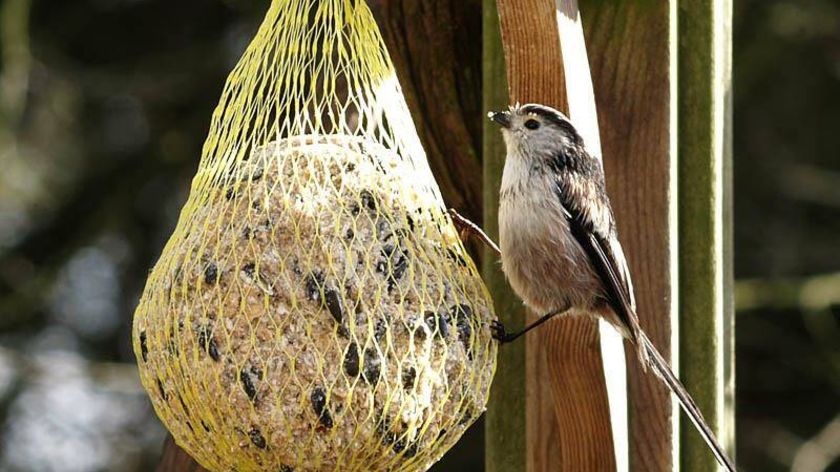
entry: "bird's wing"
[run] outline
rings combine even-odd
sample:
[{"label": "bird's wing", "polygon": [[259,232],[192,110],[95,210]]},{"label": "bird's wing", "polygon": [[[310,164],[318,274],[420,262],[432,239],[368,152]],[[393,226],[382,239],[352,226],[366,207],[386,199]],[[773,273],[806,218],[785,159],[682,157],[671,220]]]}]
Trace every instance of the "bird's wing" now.
[{"label": "bird's wing", "polygon": [[606,300],[621,322],[625,325],[632,341],[637,342],[640,328],[636,312],[634,292],[628,266],[620,243],[617,238],[614,219],[608,199],[602,185],[590,184],[589,188],[582,186],[577,186],[572,189],[558,181],[557,193],[566,212],[572,235],[588,256],[591,263],[602,283]]},{"label": "bird's wing", "polygon": [[691,396],[673,372],[668,363],[641,329],[636,313],[632,282],[622,248],[617,237],[614,218],[602,180],[570,182],[567,179],[558,179],[556,191],[566,212],[572,235],[585,251],[602,283],[607,301],[619,319],[626,327],[632,341],[636,344],[640,361],[643,367],[650,366],[664,380],[696,427],[720,464],[729,472],[736,472],[736,466],[715,436]]}]

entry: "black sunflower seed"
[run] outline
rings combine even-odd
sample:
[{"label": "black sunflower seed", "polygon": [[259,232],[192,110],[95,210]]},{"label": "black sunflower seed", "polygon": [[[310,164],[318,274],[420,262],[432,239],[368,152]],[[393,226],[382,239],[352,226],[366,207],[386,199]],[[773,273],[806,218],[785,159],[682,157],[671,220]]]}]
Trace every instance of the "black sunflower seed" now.
[{"label": "black sunflower seed", "polygon": [[396,441],[397,437],[395,433],[391,429],[391,419],[383,417],[377,424],[377,431],[381,437],[383,444],[388,445],[392,445]]},{"label": "black sunflower seed", "polygon": [[398,454],[403,451],[406,447],[406,443],[407,443],[406,439],[401,437],[393,444],[393,451]]},{"label": "black sunflower seed", "polygon": [[400,255],[393,267],[393,271],[389,280],[389,288],[393,288],[401,279],[406,271],[408,266],[408,262],[404,252],[402,255]]},{"label": "black sunflower seed", "polygon": [[305,282],[306,288],[306,293],[308,298],[313,301],[318,301],[321,297],[321,288],[324,283],[324,277],[323,273],[319,272],[313,272],[308,275]]},{"label": "black sunflower seed", "polygon": [[468,305],[464,304],[460,304],[452,307],[450,310],[454,316],[460,339],[465,349],[471,357],[472,353],[470,347],[472,332],[472,327],[471,320],[473,316],[472,308]]},{"label": "black sunflower seed", "polygon": [[445,313],[435,313],[430,311],[426,311],[424,317],[425,322],[431,332],[437,337],[445,339],[449,337],[449,316]]},{"label": "black sunflower seed", "polygon": [[316,387],[311,393],[310,398],[313,409],[318,417],[322,427],[329,429],[333,427],[333,422],[332,417],[326,403],[326,391],[321,387]]},{"label": "black sunflower seed", "polygon": [[209,354],[209,355],[213,360],[218,362],[221,358],[216,341],[212,334],[211,330],[207,325],[203,325],[198,328],[198,343],[200,348]]},{"label": "black sunflower seed", "polygon": [[325,410],[319,417],[319,421],[322,427],[326,429],[331,429],[334,425],[332,417],[329,410]]},{"label": "black sunflower seed", "polygon": [[190,411],[185,402],[183,398],[179,393],[177,396],[186,416],[190,418]]},{"label": "black sunflower seed", "polygon": [[243,389],[251,401],[255,401],[258,393],[257,387],[259,382],[262,379],[263,373],[259,367],[251,366],[240,370],[240,379]]},{"label": "black sunflower seed", "polygon": [[337,323],[341,324],[344,318],[344,307],[340,295],[337,290],[331,288],[324,291],[324,295],[325,303],[330,313]]},{"label": "black sunflower seed", "polygon": [[202,350],[207,350],[208,339],[209,339],[211,335],[210,330],[206,325],[200,325],[197,330],[197,339],[199,346]]},{"label": "black sunflower seed", "polygon": [[351,377],[357,377],[360,371],[359,366],[359,352],[358,347],[355,343],[351,343],[348,348],[345,354],[343,365],[346,374]]},{"label": "black sunflower seed", "polygon": [[139,338],[141,349],[141,356],[144,362],[147,362],[148,357],[147,335],[145,330],[140,332]]},{"label": "black sunflower seed", "polygon": [[218,268],[215,263],[212,262],[207,264],[204,271],[204,280],[206,284],[213,284],[217,283],[219,279]]},{"label": "black sunflower seed", "polygon": [[379,382],[381,371],[381,360],[376,350],[372,348],[369,348],[364,351],[363,378],[370,384],[374,385]]},{"label": "black sunflower seed", "polygon": [[211,337],[208,342],[208,346],[207,351],[210,356],[212,360],[218,362],[221,358],[216,342],[215,338]]},{"label": "black sunflower seed", "polygon": [[374,338],[378,343],[384,338],[386,334],[388,329],[388,325],[385,320],[380,318],[376,322],[374,329]]},{"label": "black sunflower seed", "polygon": [[419,446],[417,442],[411,442],[405,449],[405,451],[403,455],[404,458],[411,458],[415,456],[416,456],[417,452],[418,452]]},{"label": "black sunflower seed", "polygon": [[260,430],[256,428],[252,428],[248,434],[251,441],[255,446],[261,449],[265,449],[267,446],[266,440],[262,434],[261,434]]},{"label": "black sunflower seed", "polygon": [[447,254],[448,258],[456,262],[460,267],[466,267],[467,263],[464,257],[456,252],[451,248],[447,248]]},{"label": "black sunflower seed", "polygon": [[402,372],[402,381],[404,389],[409,390],[413,389],[416,379],[417,372],[415,367],[410,367]]},{"label": "black sunflower seed", "polygon": [[378,207],[378,203],[372,193],[368,190],[363,190],[360,194],[360,201],[362,206],[372,211],[376,211],[377,207]]},{"label": "black sunflower seed", "polygon": [[162,380],[158,378],[157,380],[157,384],[161,397],[164,401],[168,401],[169,397],[167,393],[164,388]]},{"label": "black sunflower seed", "polygon": [[317,387],[311,392],[310,398],[312,405],[316,415],[320,415],[324,410],[326,406],[326,394],[325,390],[321,387]]},{"label": "black sunflower seed", "polygon": [[405,438],[400,438],[394,445],[393,449],[396,454],[403,452],[403,458],[407,459],[416,456],[418,447],[416,442],[409,443]]},{"label": "black sunflower seed", "polygon": [[461,427],[469,423],[472,419],[472,409],[468,407],[464,410],[464,411],[458,423]]}]

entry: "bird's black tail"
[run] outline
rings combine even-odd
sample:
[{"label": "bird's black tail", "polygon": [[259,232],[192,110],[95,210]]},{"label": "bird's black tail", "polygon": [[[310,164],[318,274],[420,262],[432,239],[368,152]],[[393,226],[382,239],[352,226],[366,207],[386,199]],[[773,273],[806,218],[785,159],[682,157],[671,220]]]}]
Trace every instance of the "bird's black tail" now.
[{"label": "bird's black tail", "polygon": [[716,438],[711,429],[706,422],[701,412],[681,382],[675,375],[669,365],[644,333],[640,333],[639,340],[647,353],[648,361],[660,378],[662,378],[671,391],[675,395],[683,409],[699,432],[719,463],[729,472],[736,472],[736,467]]}]

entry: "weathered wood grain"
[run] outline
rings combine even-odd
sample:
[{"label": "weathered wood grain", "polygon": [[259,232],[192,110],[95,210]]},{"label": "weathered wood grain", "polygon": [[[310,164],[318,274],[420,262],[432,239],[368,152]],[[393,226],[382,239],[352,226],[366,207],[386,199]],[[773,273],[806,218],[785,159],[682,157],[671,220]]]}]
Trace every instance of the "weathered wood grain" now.
[{"label": "weathered wood grain", "polygon": [[[597,324],[587,319],[564,319],[554,321],[527,337],[526,375],[527,395],[527,464],[511,470],[546,471],[607,471],[616,469],[609,415],[609,408],[603,374]],[[498,5],[511,100],[515,102],[538,102],[568,111],[566,83],[569,76],[564,70],[554,0],[499,0]],[[569,87],[569,96],[581,90]]]},{"label": "weathered wood grain", "polygon": [[397,71],[400,82],[429,161],[445,201],[476,223],[482,223],[482,191],[480,150],[482,131],[481,109],[482,67],[481,60],[482,0],[369,0]]},{"label": "weathered wood grain", "polygon": [[[641,325],[666,358],[670,358],[676,312],[676,154],[676,133],[672,103],[677,99],[671,84],[676,72],[672,66],[676,51],[672,36],[675,20],[675,2],[660,1],[654,2],[581,0],[581,6],[596,96],[607,185],[619,228],[619,236],[626,253],[634,283]],[[629,430],[631,471],[672,471],[675,411],[668,391],[657,378],[642,371],[631,346],[627,350],[630,415]]]},{"label": "weathered wood grain", "polygon": [[[675,311],[676,204],[675,199],[676,177],[673,77],[675,5],[668,2],[602,2],[590,0],[581,4],[594,86],[608,187],[617,216],[620,233],[634,277],[642,325],[667,357],[671,353],[672,321]],[[513,101],[542,101],[565,109],[563,73],[557,73],[559,53],[551,47],[558,41],[548,35],[554,15],[552,2],[524,1],[500,2],[509,67],[526,67],[509,77]],[[671,470],[673,460],[673,409],[667,390],[654,378],[640,371],[632,348],[628,352],[631,419],[630,424],[630,457],[632,470]],[[544,384],[529,390],[529,442],[531,448],[529,470],[605,470],[616,465],[595,462],[593,456],[603,459],[613,451],[602,449],[597,455],[578,441],[598,442],[597,430],[566,438],[544,420],[549,399]],[[555,330],[560,329],[556,324],[529,344],[529,379],[550,368],[553,388],[565,388],[562,398],[555,396],[554,406],[570,412],[581,406],[569,394],[598,388],[600,365],[595,327],[586,336],[591,340],[588,361],[596,376],[582,377],[567,364],[556,362],[556,356],[569,359],[582,352],[569,348],[575,344],[556,338]],[[597,153],[598,143],[592,139],[598,127],[587,129],[596,113],[586,111],[586,88],[574,83],[576,77],[565,74],[574,111],[571,116]],[[581,45],[573,45],[575,31],[565,31],[561,30],[566,60],[580,61]],[[608,415],[557,417],[559,424],[591,425],[598,421],[609,423]],[[561,441],[561,462],[552,462],[551,441]],[[556,3],[568,15],[575,15],[576,2],[564,0]],[[507,13],[524,15],[506,26],[504,4],[511,6]],[[600,403],[604,413],[606,399],[588,397],[588,403]],[[560,386],[560,379],[581,384]],[[527,60],[528,54],[535,54],[533,63]],[[580,379],[595,380],[591,386]],[[533,415],[542,421],[530,421]]]}]

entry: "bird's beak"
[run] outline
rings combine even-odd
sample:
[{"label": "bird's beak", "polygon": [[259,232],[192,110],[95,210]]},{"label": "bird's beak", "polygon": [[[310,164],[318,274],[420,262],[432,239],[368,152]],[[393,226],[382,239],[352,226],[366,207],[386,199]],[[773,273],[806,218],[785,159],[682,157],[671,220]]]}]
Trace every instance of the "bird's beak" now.
[{"label": "bird's beak", "polygon": [[510,129],[511,125],[511,117],[510,112],[488,112],[488,118],[493,121],[500,125],[506,129]]}]

